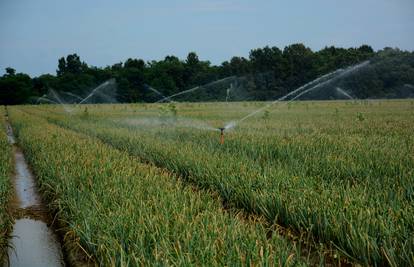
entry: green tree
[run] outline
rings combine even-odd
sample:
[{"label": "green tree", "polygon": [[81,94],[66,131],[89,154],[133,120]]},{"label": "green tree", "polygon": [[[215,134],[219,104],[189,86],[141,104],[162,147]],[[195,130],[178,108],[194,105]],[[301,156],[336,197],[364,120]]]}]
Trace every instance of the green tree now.
[{"label": "green tree", "polygon": [[15,73],[14,69],[10,68],[6,68],[6,74],[0,78],[0,105],[12,105],[25,103],[29,98],[32,92],[33,88],[31,77],[26,74],[20,73]]},{"label": "green tree", "polygon": [[12,67],[8,67],[4,70],[6,70],[6,74],[10,76],[16,75],[14,74],[16,73],[15,69],[11,68]]},{"label": "green tree", "polygon": [[50,74],[45,74],[40,76],[32,79],[33,85],[33,89],[32,96],[41,96],[47,93],[49,89],[53,88],[57,88],[57,83],[58,79],[54,76]]},{"label": "green tree", "polygon": [[288,46],[284,48],[283,53],[283,58],[285,59],[286,69],[286,85],[292,89],[304,84],[309,81],[313,80],[317,76],[315,55],[310,48],[306,47],[302,44],[294,44]]},{"label": "green tree", "polygon": [[58,65],[57,76],[61,76],[68,73],[75,74],[79,74],[87,70],[88,66],[83,62],[81,62],[80,58],[76,53],[74,54],[70,54],[66,57],[66,61],[64,57],[63,57],[58,60]]}]

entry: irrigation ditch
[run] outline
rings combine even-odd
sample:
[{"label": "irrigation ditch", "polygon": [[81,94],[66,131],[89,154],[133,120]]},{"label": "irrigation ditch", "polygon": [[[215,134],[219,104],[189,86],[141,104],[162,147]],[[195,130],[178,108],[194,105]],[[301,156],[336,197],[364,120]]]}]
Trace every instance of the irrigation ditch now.
[{"label": "irrigation ditch", "polygon": [[14,267],[19,266],[43,267],[54,266],[95,266],[93,259],[81,251],[75,241],[75,238],[65,231],[65,223],[59,219],[57,213],[51,210],[37,185],[36,178],[25,159],[23,151],[19,146],[13,132],[6,108],[6,129],[9,142],[12,147],[14,170],[12,174],[12,184],[13,194],[8,206],[9,213],[14,221],[12,232],[8,234],[10,237],[6,260],[1,265]]}]

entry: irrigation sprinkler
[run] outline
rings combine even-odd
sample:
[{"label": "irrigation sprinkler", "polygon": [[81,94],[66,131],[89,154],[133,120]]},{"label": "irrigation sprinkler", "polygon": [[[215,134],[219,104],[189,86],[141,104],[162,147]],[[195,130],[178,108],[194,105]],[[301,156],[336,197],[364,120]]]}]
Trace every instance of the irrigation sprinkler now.
[{"label": "irrigation sprinkler", "polygon": [[220,131],[220,144],[223,145],[224,143],[224,132],[225,128],[224,127],[222,128],[218,128]]}]

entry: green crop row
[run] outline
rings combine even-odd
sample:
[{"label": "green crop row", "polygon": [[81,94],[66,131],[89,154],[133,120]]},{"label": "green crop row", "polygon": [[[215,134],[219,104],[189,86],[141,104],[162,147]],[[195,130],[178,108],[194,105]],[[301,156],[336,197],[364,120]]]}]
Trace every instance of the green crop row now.
[{"label": "green crop row", "polygon": [[[136,125],[126,123],[120,113],[115,121],[111,117],[110,107],[105,107],[86,117],[47,114],[40,112],[55,123],[96,137],[121,150],[174,172],[199,187],[217,192],[229,206],[240,208],[250,213],[263,215],[270,223],[279,223],[305,233],[312,233],[316,239],[332,245],[350,257],[364,264],[406,266],[414,266],[414,186],[413,164],[414,146],[410,129],[414,130],[410,120],[410,110],[402,108],[385,110],[377,106],[378,115],[365,107],[368,119],[362,122],[348,115],[334,115],[328,120],[313,119],[319,125],[306,127],[305,131],[300,130],[288,135],[272,134],[272,129],[263,126],[253,133],[246,130],[230,134],[223,147],[217,143],[217,132],[201,132],[195,129],[180,129],[169,126],[148,127],[140,123]],[[208,115],[215,111],[203,110]],[[304,109],[297,114],[306,114]],[[314,113],[316,118],[323,113]],[[124,118],[131,119],[129,114]]]},{"label": "green crop row", "polygon": [[289,242],[274,233],[270,235],[263,222],[258,216],[246,217],[231,210],[223,211],[220,200],[212,192],[195,190],[155,167],[138,163],[136,159],[93,138],[47,123],[44,119],[21,112],[16,107],[11,110],[12,124],[27,158],[37,177],[41,192],[67,226],[66,231],[78,238],[78,245],[94,256],[99,265],[134,266],[140,265],[213,266],[239,266],[252,265],[275,266],[305,265],[300,257],[300,253],[293,242]]},{"label": "green crop row", "polygon": [[5,116],[3,107],[1,107],[0,114],[0,264],[6,259],[8,244],[8,240],[12,225],[12,220],[10,215],[7,209],[12,192],[11,179],[10,179],[12,172],[12,149],[7,137],[6,132]]}]

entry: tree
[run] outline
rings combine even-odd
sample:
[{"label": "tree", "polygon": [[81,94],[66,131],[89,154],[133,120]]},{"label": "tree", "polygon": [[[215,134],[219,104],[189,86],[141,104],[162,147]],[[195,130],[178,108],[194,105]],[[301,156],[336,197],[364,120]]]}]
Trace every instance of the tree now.
[{"label": "tree", "polygon": [[257,98],[263,100],[267,99],[269,97],[279,96],[283,94],[287,93],[284,87],[283,81],[287,75],[286,70],[286,63],[282,52],[279,48],[275,47],[271,48],[267,46],[263,48],[255,49],[251,50],[249,56],[251,63],[253,72],[256,73],[255,85]]},{"label": "tree", "polygon": [[374,51],[372,47],[368,45],[361,45],[358,49],[359,52],[363,54],[372,55],[374,54]]},{"label": "tree", "polygon": [[87,70],[88,66],[83,62],[81,62],[80,57],[75,53],[76,54],[71,54],[66,57],[66,61],[64,57],[63,57],[58,60],[58,65],[57,76],[61,76],[68,73],[75,74],[79,74]]},{"label": "tree", "polygon": [[21,73],[15,74],[14,69],[10,68],[6,68],[6,74],[0,78],[0,105],[12,105],[25,103],[29,98],[33,89],[31,77],[26,74]]},{"label": "tree", "polygon": [[[0,103],[5,104],[19,104],[28,102],[31,96],[41,96],[51,89],[68,92],[83,96],[100,84],[112,78],[116,78],[118,87],[110,90],[117,90],[119,102],[133,102],[142,101],[153,102],[160,99],[160,95],[149,88],[148,84],[166,96],[170,95],[229,76],[238,76],[230,82],[242,91],[237,93],[250,100],[268,100],[277,98],[314,79],[337,69],[347,67],[369,59],[371,64],[348,77],[338,81],[340,87],[350,91],[358,98],[379,97],[408,97],[414,95],[414,53],[388,47],[376,52],[368,44],[357,47],[345,48],[330,46],[315,52],[302,44],[292,44],[282,49],[267,46],[251,50],[248,58],[234,57],[218,66],[211,65],[210,61],[202,61],[195,52],[190,52],[183,61],[172,54],[159,61],[145,62],[141,59],[128,58],[125,62],[120,62],[104,68],[89,66],[75,53],[59,58],[55,76],[47,74],[32,79],[27,75],[17,72],[11,67],[6,68],[6,72],[0,79]],[[228,84],[217,84],[213,87],[206,86],[207,90],[201,90],[177,99],[179,101],[195,101],[218,100]],[[328,95],[322,92],[317,96],[322,99]]]},{"label": "tree", "polygon": [[57,72],[57,76],[62,76],[65,72],[66,74],[66,61],[64,57],[61,57],[58,61],[58,68],[56,72]]},{"label": "tree", "polygon": [[33,85],[33,89],[32,96],[41,96],[47,93],[49,89],[53,88],[57,88],[56,84],[58,81],[56,77],[52,75],[48,74],[45,74],[38,77],[33,78],[32,81]]},{"label": "tree", "polygon": [[68,55],[66,59],[66,68],[68,72],[75,74],[80,74],[84,68],[84,64],[80,61],[80,57],[76,54],[70,54],[72,55]]},{"label": "tree", "polygon": [[250,61],[243,57],[232,57],[230,61],[231,62],[223,62],[222,67],[222,68],[226,68],[225,69],[224,73],[226,73],[226,76],[235,75],[244,75],[249,73],[250,71]]},{"label": "tree", "polygon": [[288,46],[284,48],[283,53],[283,58],[285,59],[286,69],[286,82],[290,89],[294,89],[294,88],[304,84],[309,81],[313,79],[317,76],[315,56],[313,52],[310,48],[306,47],[302,44],[294,44]]},{"label": "tree", "polygon": [[145,75],[147,83],[152,86],[159,89],[166,95],[170,95],[178,92],[185,89],[187,84],[186,77],[185,68],[185,64],[176,57],[174,56],[167,56],[161,61],[154,61],[150,62],[148,68]]},{"label": "tree", "polygon": [[273,71],[275,75],[280,78],[283,78],[285,74],[284,71],[284,66],[285,64],[282,52],[279,48],[275,47],[270,48],[267,46],[263,48],[256,49],[250,50],[249,58],[251,62],[254,72],[260,72]]},{"label": "tree", "polygon": [[11,68],[12,67],[8,67],[4,70],[6,70],[6,74],[10,76],[16,75],[14,74],[16,73],[15,69]]},{"label": "tree", "polygon": [[135,68],[141,70],[143,70],[145,66],[145,62],[141,59],[132,59],[130,58],[126,60],[124,64],[124,68]]},{"label": "tree", "polygon": [[186,64],[189,66],[197,66],[200,62],[200,61],[196,53],[195,52],[191,52],[187,55]]}]

